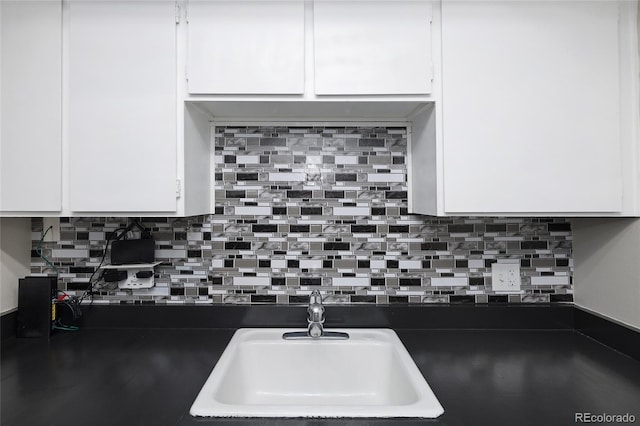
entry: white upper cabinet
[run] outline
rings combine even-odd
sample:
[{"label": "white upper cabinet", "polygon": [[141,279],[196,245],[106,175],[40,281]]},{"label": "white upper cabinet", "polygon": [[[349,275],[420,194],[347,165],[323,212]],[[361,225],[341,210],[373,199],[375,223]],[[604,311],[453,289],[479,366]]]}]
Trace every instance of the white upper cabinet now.
[{"label": "white upper cabinet", "polygon": [[430,94],[432,89],[431,30],[432,4],[427,1],[379,1],[315,0],[313,4],[314,70],[315,95],[385,95]]},{"label": "white upper cabinet", "polygon": [[443,96],[442,101],[442,165],[444,213],[605,213],[620,212],[622,208],[621,100],[619,22],[618,2],[611,1],[524,1],[472,2],[445,1],[442,5]]},{"label": "white upper cabinet", "polygon": [[60,1],[4,1],[0,1],[1,34],[1,85],[0,89],[1,107],[0,166],[0,211],[5,213],[16,212],[59,212],[62,207],[62,126],[61,122],[62,106],[61,98],[62,86],[62,6]]},{"label": "white upper cabinet", "polygon": [[194,94],[303,94],[304,87],[304,2],[299,0],[249,1],[190,1],[188,5],[187,66],[188,92]]},{"label": "white upper cabinet", "polygon": [[137,2],[99,2],[71,1],[69,5],[68,81],[69,207],[72,212],[176,212],[177,141],[176,12],[175,3],[167,1]]},{"label": "white upper cabinet", "polygon": [[186,46],[187,91],[191,94],[228,95],[300,95],[295,99],[316,100],[323,95],[349,96],[356,95],[386,96],[427,95],[433,93],[432,36],[432,2],[420,0],[397,1],[393,0],[189,0],[188,5]]}]

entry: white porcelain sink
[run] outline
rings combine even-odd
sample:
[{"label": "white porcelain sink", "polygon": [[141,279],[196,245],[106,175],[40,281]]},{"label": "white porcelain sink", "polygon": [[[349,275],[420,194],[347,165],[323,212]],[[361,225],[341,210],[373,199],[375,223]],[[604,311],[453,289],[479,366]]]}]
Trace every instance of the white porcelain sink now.
[{"label": "white porcelain sink", "polygon": [[389,329],[339,329],[350,334],[349,340],[284,340],[281,335],[293,329],[240,329],[235,333],[191,407],[190,415],[208,417],[352,417],[385,418],[395,417],[434,418],[442,414],[443,409],[395,332]]}]

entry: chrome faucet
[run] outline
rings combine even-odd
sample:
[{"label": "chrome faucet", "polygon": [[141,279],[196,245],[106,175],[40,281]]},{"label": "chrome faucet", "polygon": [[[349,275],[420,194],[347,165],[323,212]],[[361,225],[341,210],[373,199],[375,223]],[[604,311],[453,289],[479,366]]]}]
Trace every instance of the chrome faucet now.
[{"label": "chrome faucet", "polygon": [[325,319],[325,309],[322,303],[322,297],[319,291],[316,289],[311,292],[309,300],[309,305],[307,309],[308,317],[307,316],[308,326],[307,331],[285,332],[283,335],[283,339],[339,339],[348,339],[349,335],[343,332],[329,331],[325,331],[323,326]]},{"label": "chrome faucet", "polygon": [[323,324],[325,320],[324,315],[325,309],[322,303],[322,297],[319,291],[317,289],[312,291],[310,296],[309,305],[307,310],[308,316],[307,320],[308,322],[308,335],[313,338],[318,338],[324,334]]}]

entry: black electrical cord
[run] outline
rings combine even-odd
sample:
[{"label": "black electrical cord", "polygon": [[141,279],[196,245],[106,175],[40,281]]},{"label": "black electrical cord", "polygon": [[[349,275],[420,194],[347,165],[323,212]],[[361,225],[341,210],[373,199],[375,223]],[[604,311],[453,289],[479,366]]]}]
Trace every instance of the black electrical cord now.
[{"label": "black electrical cord", "polygon": [[49,231],[53,229],[53,227],[49,226],[43,233],[35,249],[36,253],[38,254],[40,258],[42,258],[49,267],[54,271],[56,276],[58,276],[59,272],[57,267],[47,258],[43,255],[41,248],[44,239]]},{"label": "black electrical cord", "polygon": [[[76,331],[80,328],[76,324],[79,319],[82,315],[82,312],[80,308],[80,299],[76,296],[69,296],[63,290],[58,290],[58,293],[63,293],[60,297],[54,301],[55,309],[54,320],[52,324],[52,329],[71,331]],[[67,320],[72,324],[65,324],[62,320],[63,315],[58,310],[65,306],[72,316]]]},{"label": "black electrical cord", "polygon": [[89,286],[87,290],[83,293],[79,300],[79,303],[82,303],[88,294],[91,298],[90,307],[93,303],[93,288],[97,281],[98,281],[103,277],[101,276],[95,283],[93,280],[95,274],[99,271],[103,264],[106,257],[108,251],[109,245],[114,236],[117,235],[118,231],[125,231],[120,233],[120,236],[115,240],[119,240],[127,231],[128,227],[123,230],[122,228],[114,230],[115,231],[111,232],[107,239],[102,257],[100,262],[92,274],[89,279]]},{"label": "black electrical cord", "polygon": [[96,282],[93,281],[94,276],[101,267],[104,262],[109,246],[109,244],[114,236],[120,231],[120,235],[115,238],[114,241],[118,241],[124,237],[126,238],[127,233],[131,231],[136,226],[141,232],[141,237],[149,239],[153,238],[150,232],[136,220],[134,220],[125,228],[121,228],[114,231],[110,234],[107,240],[102,258],[99,264],[90,277],[89,282],[89,287],[79,299],[79,303],[83,302],[87,295],[91,295],[90,308],[93,303],[93,286],[102,278],[104,271]]}]

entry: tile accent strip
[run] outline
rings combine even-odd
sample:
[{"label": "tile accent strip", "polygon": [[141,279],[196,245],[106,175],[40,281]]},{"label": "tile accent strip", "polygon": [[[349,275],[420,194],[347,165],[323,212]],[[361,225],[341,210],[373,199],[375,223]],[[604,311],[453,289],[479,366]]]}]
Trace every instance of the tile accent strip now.
[{"label": "tile accent strip", "polygon": [[[465,217],[437,218],[407,213],[407,129],[403,127],[216,127],[215,132],[215,215],[184,218],[140,218],[156,238],[156,260],[164,262],[157,268],[156,287],[146,290],[119,290],[105,286],[94,296],[94,303],[210,304],[215,303],[264,304],[304,304],[311,289],[319,288],[329,304],[457,303],[541,303],[573,301],[571,224],[562,218],[487,218]],[[60,242],[43,244],[42,252],[60,269],[61,288],[70,293],[81,293],[102,256],[107,234],[129,223],[127,218],[62,218]],[[509,260],[521,263],[522,293],[502,294],[491,291],[491,263]],[[34,251],[31,266],[33,275],[48,274],[47,264]],[[42,219],[32,221],[34,249],[42,233]]]}]

